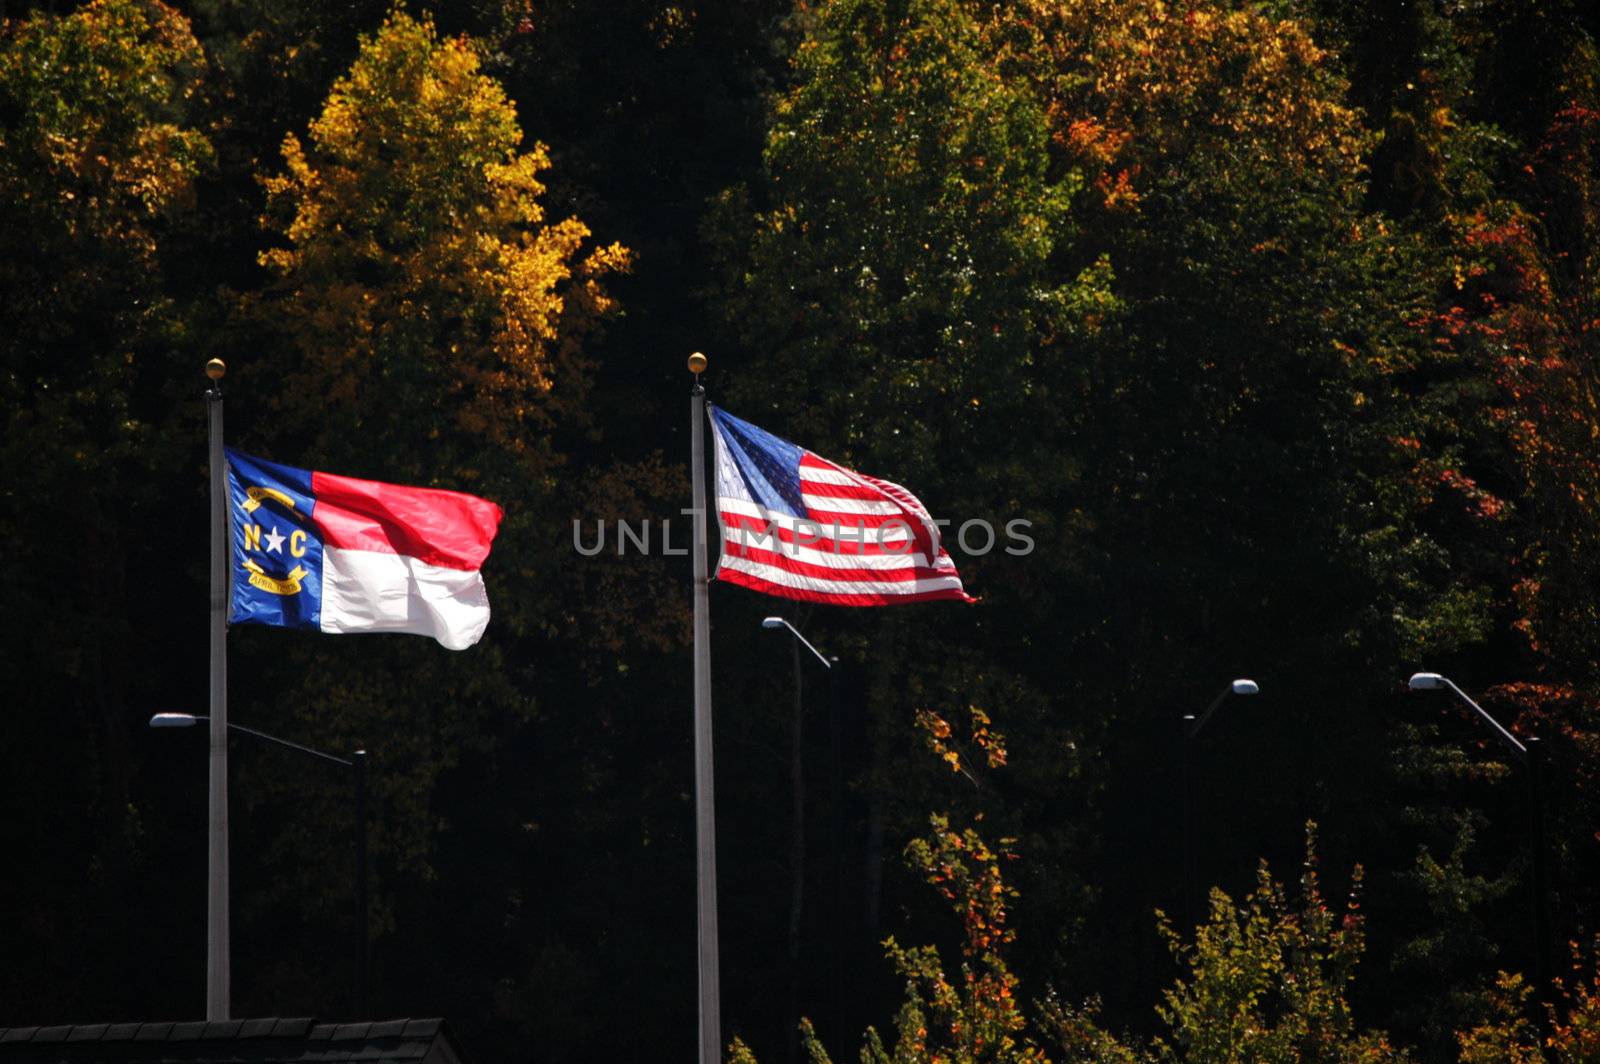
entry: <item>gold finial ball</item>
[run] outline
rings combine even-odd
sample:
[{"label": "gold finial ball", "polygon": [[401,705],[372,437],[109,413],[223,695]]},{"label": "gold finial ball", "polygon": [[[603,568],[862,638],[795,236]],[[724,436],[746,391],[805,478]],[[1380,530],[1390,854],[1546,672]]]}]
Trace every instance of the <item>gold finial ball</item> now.
[{"label": "gold finial ball", "polygon": [[698,375],[705,371],[708,363],[706,358],[701,352],[694,352],[688,357],[687,364],[690,372]]},{"label": "gold finial ball", "polygon": [[206,376],[211,380],[216,381],[222,379],[226,372],[226,365],[221,359],[213,358],[206,363],[205,370]]}]

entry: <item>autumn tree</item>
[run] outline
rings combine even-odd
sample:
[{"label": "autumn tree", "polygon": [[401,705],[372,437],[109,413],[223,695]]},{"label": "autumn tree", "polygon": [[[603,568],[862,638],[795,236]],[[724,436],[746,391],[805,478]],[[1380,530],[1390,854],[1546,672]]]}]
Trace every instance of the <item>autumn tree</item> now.
[{"label": "autumn tree", "polygon": [[[905,981],[905,999],[895,1018],[892,1046],[874,1026],[867,1029],[859,1059],[865,1064],[980,1064],[1049,1064],[1027,1028],[1026,1013],[1017,995],[1018,980],[1006,964],[1006,946],[1016,938],[1007,913],[1017,892],[1003,879],[1002,862],[1015,856],[1006,848],[1011,840],[1002,840],[999,849],[991,847],[974,827],[956,831],[945,816],[935,815],[929,819],[929,832],[909,843],[904,854],[908,863],[956,914],[962,923],[960,972],[948,975],[938,950],[934,946],[903,947],[891,936],[883,945],[896,974]],[[807,1058],[814,1064],[827,1064],[831,1059],[808,1021],[801,1023]],[[737,1039],[729,1053],[733,1064],[754,1064],[755,1056]]]},{"label": "autumn tree", "polygon": [[[582,347],[616,306],[601,282],[629,264],[619,245],[596,246],[580,219],[548,217],[541,174],[551,165],[546,147],[524,139],[514,104],[483,69],[482,45],[466,37],[442,38],[431,21],[396,10],[369,36],[305,133],[284,138],[282,169],[265,175],[268,284],[243,296],[236,329],[260,354],[238,362],[235,387],[258,412],[239,444],[297,464],[386,480],[467,490],[497,499],[508,511],[486,573],[496,618],[483,645],[456,656],[386,640],[280,645],[272,632],[240,633],[237,652],[283,684],[290,697],[240,701],[337,750],[370,741],[379,803],[374,828],[380,885],[378,931],[429,896],[439,842],[453,831],[515,832],[515,801],[455,823],[438,810],[440,781],[471,763],[476,780],[493,771],[494,755],[536,712],[537,697],[507,655],[547,637],[558,599],[554,575],[570,537],[548,514],[564,449],[581,436],[589,366]],[[263,773],[252,793],[269,804],[296,795],[294,819],[271,853],[277,904],[292,895],[325,922],[343,913],[343,897],[323,884],[306,851],[340,846],[338,837],[304,830],[308,822],[346,820],[338,781],[285,780]],[[278,993],[303,994],[290,967],[261,976]],[[510,887],[486,903],[485,915],[515,903]]]},{"label": "autumn tree", "polygon": [[[1426,246],[1420,272],[1430,278],[1428,304],[1409,324],[1437,354],[1410,382],[1425,422],[1413,442],[1440,453],[1417,464],[1414,483],[1436,539],[1450,543],[1456,566],[1476,574],[1501,629],[1495,639],[1460,663],[1494,713],[1524,736],[1539,735],[1564,798],[1551,813],[1557,924],[1569,927],[1596,870],[1585,839],[1595,806],[1586,766],[1597,741],[1589,684],[1596,674],[1591,601],[1579,590],[1593,580],[1596,475],[1591,446],[1597,420],[1595,353],[1587,322],[1595,317],[1595,159],[1596,54],[1591,36],[1555,7],[1509,3],[1476,12],[1423,4],[1403,12],[1339,12],[1351,65],[1381,140],[1374,153],[1374,196]],[[1418,725],[1406,768],[1414,786],[1406,815],[1423,827],[1431,847],[1408,878],[1440,921],[1394,954],[1411,972],[1456,972],[1406,1010],[1435,1054],[1453,1051],[1454,1030],[1487,1017],[1495,963],[1533,966],[1531,913],[1523,902],[1530,865],[1519,842],[1489,825],[1522,812],[1522,774],[1470,741],[1445,709],[1442,719]]]},{"label": "autumn tree", "polygon": [[[1102,824],[1072,838],[1035,798],[1084,770],[1074,752],[1091,743],[1131,770],[1066,786],[1105,786],[1116,834],[1171,839],[1174,706],[1202,704],[1210,684],[1269,660],[1300,662],[1292,706],[1243,739],[1235,759],[1293,749],[1294,770],[1250,782],[1246,801],[1236,774],[1210,781],[1212,803],[1251,824],[1215,869],[1240,866],[1251,838],[1288,836],[1284,807],[1356,823],[1372,790],[1392,783],[1367,744],[1389,732],[1387,703],[1400,662],[1479,641],[1489,625],[1483,573],[1455,568],[1449,542],[1427,518],[1422,477],[1454,467],[1410,394],[1414,377],[1437,358],[1426,336],[1407,325],[1430,310],[1432,293],[1419,240],[1390,226],[1366,204],[1368,135],[1346,97],[1349,86],[1310,22],[1282,9],[1237,5],[888,3],[857,0],[808,7],[788,89],[773,109],[763,177],[738,225],[731,196],[712,228],[728,249],[724,302],[750,356],[784,371],[741,374],[728,399],[810,446],[915,483],[943,514],[1034,519],[1038,550],[1022,560],[994,554],[967,562],[983,602],[968,615],[894,617],[871,635],[874,667],[940,633],[962,690],[917,668],[872,690],[879,749],[903,751],[905,714],[930,705],[956,720],[975,704],[1012,736],[1015,770],[1035,776],[1005,794],[1006,831],[1056,842],[1047,864],[1089,841]],[[1170,902],[1171,865],[1163,846],[1108,853],[1099,882],[1124,900],[1093,958],[1058,938],[1028,962],[1138,967],[1124,943],[1148,932],[1141,913]],[[1023,903],[1069,914],[1071,890],[1028,880]],[[897,758],[875,782],[904,796],[909,763]],[[1475,506],[1469,487],[1446,502]],[[1351,688],[1346,676],[1385,677]]]},{"label": "autumn tree", "polygon": [[[1330,906],[1320,884],[1314,825],[1308,825],[1306,856],[1296,899],[1291,899],[1263,861],[1258,867],[1255,888],[1239,903],[1220,890],[1212,890],[1207,918],[1190,933],[1157,913],[1163,937],[1181,969],[1156,1009],[1164,1032],[1148,1041],[1119,1036],[1102,1025],[1097,1002],[1075,1007],[1050,991],[1032,1003],[1019,999],[1019,980],[1006,962],[1016,939],[1010,912],[1017,892],[1005,879],[1002,862],[1016,857],[1006,840],[995,850],[973,829],[954,831],[945,816],[931,817],[930,832],[907,845],[906,860],[963,921],[960,973],[948,974],[935,947],[904,948],[891,936],[884,949],[906,986],[891,1045],[873,1027],[867,1030],[860,1057],[864,1064],[975,1064],[980,1061],[1048,1063],[1043,1044],[1055,1044],[1060,1060],[1085,1064],[1394,1064],[1411,1058],[1379,1031],[1363,1030],[1356,1023],[1349,993],[1367,945],[1360,896],[1363,873],[1358,865],[1346,904]],[[815,1064],[831,1060],[807,1021],[802,1026],[808,1057]],[[755,1055],[738,1039],[729,1051],[732,1064],[755,1064]]]},{"label": "autumn tree", "polygon": [[1557,976],[1555,1000],[1544,1005],[1541,1011],[1530,1007],[1532,989],[1521,975],[1499,972],[1490,1011],[1478,1025],[1457,1032],[1461,1064],[1591,1064],[1600,1058],[1600,942],[1591,942],[1587,950],[1573,942],[1570,968],[1564,976]]},{"label": "autumn tree", "polygon": [[1156,1042],[1158,1058],[1196,1064],[1213,1061],[1253,1061],[1292,1064],[1353,1064],[1406,1059],[1381,1034],[1358,1031],[1347,995],[1365,946],[1359,895],[1362,872],[1358,865],[1350,897],[1342,912],[1328,905],[1320,891],[1314,836],[1309,834],[1306,862],[1301,878],[1299,902],[1292,906],[1264,864],[1258,871],[1256,887],[1241,905],[1213,891],[1208,922],[1197,929],[1191,946],[1167,924],[1163,934],[1189,971],[1167,992],[1159,1014],[1172,1033]]},{"label": "autumn tree", "polygon": [[[1113,619],[1109,644],[1142,684],[1165,692],[1214,661],[1297,661],[1290,704],[1227,735],[1228,757],[1202,769],[1206,802],[1231,825],[1210,876],[1244,867],[1249,837],[1285,837],[1285,805],[1337,825],[1333,838],[1383,838],[1403,852],[1429,843],[1436,875],[1381,875],[1379,934],[1428,922],[1421,951],[1464,975],[1493,943],[1470,937],[1475,915],[1453,911],[1479,861],[1453,849],[1471,834],[1446,813],[1440,778],[1418,779],[1424,765],[1446,764],[1450,749],[1426,750],[1395,712],[1396,677],[1490,639],[1496,602],[1495,542],[1507,532],[1506,506],[1467,471],[1482,393],[1424,326],[1448,277],[1433,234],[1381,213],[1372,186],[1378,140],[1354,101],[1371,87],[1353,84],[1327,24],[1299,8],[1204,3],[1180,8],[1114,3],[1029,5],[1014,29],[1014,56],[1049,102],[1055,152],[1084,170],[1093,193],[1080,200],[1084,239],[1110,256],[1125,313],[1113,342],[1096,350],[1095,424],[1083,434],[1090,510],[1101,524],[1090,592]],[[1428,179],[1459,195],[1481,191],[1488,136],[1464,122],[1438,159],[1456,162]],[[1159,757],[1170,724],[1133,711],[1124,756]],[[1248,797],[1226,765],[1257,761],[1268,749],[1293,752],[1295,770],[1247,781]],[[1387,988],[1395,960],[1425,968],[1418,955],[1383,944],[1370,983]],[[1121,773],[1108,803],[1147,801],[1148,780]],[[1189,618],[1187,638],[1173,646],[1162,636],[1177,615]],[[1374,793],[1408,793],[1404,810],[1370,800]],[[1474,898],[1473,913],[1506,889],[1493,883]],[[1128,873],[1135,881],[1162,871],[1158,862]]]},{"label": "autumn tree", "polygon": [[[1061,602],[1050,589],[1070,580],[1077,559],[1068,547],[1076,526],[1071,492],[1081,473],[1070,439],[1082,408],[1083,367],[1074,344],[1116,315],[1105,262],[1073,256],[1071,210],[1080,175],[1050,164],[1046,113],[1027,85],[1003,68],[989,13],[959,0],[843,0],[808,7],[796,17],[799,34],[783,92],[772,104],[760,181],[725,194],[706,224],[721,266],[715,296],[736,346],[724,361],[731,383],[719,393],[730,409],[829,457],[913,485],[957,538],[966,519],[987,521],[999,540],[988,556],[963,561],[966,579],[985,599],[979,606],[879,612],[862,628],[817,618],[848,659],[871,663],[864,699],[870,713],[861,783],[870,822],[901,838],[913,836],[930,805],[970,815],[977,791],[959,791],[928,765],[909,726],[912,709],[926,708],[956,722],[998,704],[1033,723],[1029,738],[1058,755],[1020,766],[1018,800],[998,829],[1055,858],[1082,842],[1088,825],[1064,823],[1033,795],[1082,786],[1078,739],[1097,723],[1051,718],[1047,689],[1078,690],[1060,655],[1042,652],[1030,633]],[[1084,886],[1071,875],[1027,882],[1024,898],[1069,913]],[[1033,522],[1038,547],[1024,560],[1005,554],[1004,526],[1015,518]],[[876,911],[882,852],[868,856],[868,912]],[[977,623],[996,636],[982,651],[959,635]],[[918,667],[934,644],[949,655],[940,671]],[[980,772],[984,787],[1007,786]]]},{"label": "autumn tree", "polygon": [[[1093,478],[1091,505],[1111,546],[1099,569],[1116,574],[1119,615],[1147,600],[1163,614],[1175,608],[1226,640],[1249,638],[1260,654],[1283,638],[1304,642],[1289,653],[1335,658],[1348,651],[1371,662],[1451,647],[1484,631],[1482,589],[1449,574],[1447,549],[1420,518],[1412,443],[1427,422],[1408,394],[1413,375],[1434,356],[1406,324],[1426,311],[1431,296],[1417,244],[1364,206],[1369,138],[1346,99],[1347,83],[1310,23],[1271,9],[1219,3],[1178,8],[1109,2],[1028,5],[1006,31],[1012,61],[1032,79],[1050,114],[1053,153],[1084,172],[1091,191],[1080,200],[1081,240],[1110,260],[1124,312],[1117,332],[1091,350],[1095,420],[1081,437]],[[1292,634],[1267,618],[1313,588],[1325,611]],[[1116,543],[1135,543],[1144,565],[1117,564]],[[1244,613],[1217,613],[1221,586]],[[1285,527],[1302,530],[1264,553],[1263,545]],[[1274,586],[1243,593],[1254,572]],[[1149,526],[1149,513],[1189,516]]]},{"label": "autumn tree", "polygon": [[[776,103],[767,138],[763,210],[741,217],[736,193],[712,233],[726,249],[728,313],[748,339],[792,362],[796,384],[823,401],[811,417],[795,420],[792,432],[877,467],[892,466],[925,491],[956,481],[954,444],[1001,446],[996,427],[1008,411],[1071,377],[1052,361],[1034,358],[1042,345],[1061,340],[1103,292],[1103,275],[1057,277],[1047,267],[1067,233],[1067,211],[1079,178],[1047,170],[1045,114],[1020,84],[1003,76],[981,20],[964,4],[942,0],[898,4],[844,0],[815,8],[793,60],[795,87]],[[895,426],[867,425],[871,410],[906,410]],[[771,402],[749,381],[747,402]],[[834,410],[847,421],[818,415]]]},{"label": "autumn tree", "polygon": [[[614,307],[599,281],[628,262],[620,246],[588,247],[589,229],[576,218],[547,222],[539,174],[549,166],[548,149],[536,142],[524,150],[515,110],[498,83],[483,74],[471,40],[440,40],[431,23],[396,11],[364,44],[350,72],[336,82],[305,143],[293,133],[283,143],[285,170],[265,178],[269,201],[265,223],[283,242],[261,255],[276,281],[251,307],[277,323],[295,357],[295,389],[276,401],[281,414],[295,422],[296,397],[308,389],[334,402],[341,413],[331,424],[319,419],[311,443],[365,441],[368,454],[386,453],[414,477],[476,479],[483,472],[462,453],[475,445],[521,458],[538,474],[555,461],[551,432],[562,419],[576,417],[586,386],[582,342],[597,320]],[[392,443],[420,432],[431,441],[425,466]]]},{"label": "autumn tree", "polygon": [[1264,862],[1258,867],[1255,886],[1241,902],[1213,888],[1207,918],[1189,934],[1161,916],[1161,931],[1182,970],[1156,1010],[1166,1030],[1147,1046],[1121,1041],[1101,1027],[1094,1007],[1072,1007],[1053,996],[1045,1001],[1041,1018],[1068,1060],[1089,1064],[1131,1064],[1142,1060],[1189,1064],[1377,1064],[1411,1059],[1380,1032],[1358,1029],[1349,997],[1355,973],[1365,951],[1365,922],[1359,900],[1363,870],[1355,868],[1350,896],[1343,907],[1330,906],[1321,891],[1313,825],[1308,827],[1306,856],[1298,898],[1291,900]]}]

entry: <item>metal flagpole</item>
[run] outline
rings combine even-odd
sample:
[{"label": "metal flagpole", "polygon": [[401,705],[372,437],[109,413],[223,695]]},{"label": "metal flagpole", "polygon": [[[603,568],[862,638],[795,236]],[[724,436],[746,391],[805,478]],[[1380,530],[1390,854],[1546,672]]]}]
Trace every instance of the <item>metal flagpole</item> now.
[{"label": "metal flagpole", "polygon": [[210,677],[208,884],[207,987],[206,1017],[212,1021],[230,1019],[229,881],[227,759],[228,743],[226,667],[226,633],[228,604],[227,537],[228,490],[223,437],[223,399],[221,381],[227,369],[221,359],[208,360],[205,370],[211,384],[206,393],[209,429],[210,501],[211,510]]},{"label": "metal flagpole", "polygon": [[1555,1002],[1554,969],[1551,954],[1551,925],[1548,888],[1547,851],[1542,795],[1544,748],[1538,737],[1530,737],[1525,741],[1529,796],[1530,842],[1534,849],[1532,865],[1532,882],[1535,904],[1535,958],[1538,983],[1536,990],[1537,999],[1548,1006]]},{"label": "metal flagpole", "polygon": [[690,356],[687,365],[696,378],[691,394],[692,452],[694,615],[694,729],[698,928],[699,1064],[717,1064],[721,1058],[720,981],[716,894],[715,824],[711,693],[710,678],[706,495],[704,473],[705,392],[698,379],[708,362],[698,351]]},{"label": "metal flagpole", "polygon": [[357,951],[356,1014],[354,1018],[358,1021],[368,1018],[370,989],[370,966],[367,811],[367,751],[362,748],[354,751],[350,759],[356,778],[356,911]]}]

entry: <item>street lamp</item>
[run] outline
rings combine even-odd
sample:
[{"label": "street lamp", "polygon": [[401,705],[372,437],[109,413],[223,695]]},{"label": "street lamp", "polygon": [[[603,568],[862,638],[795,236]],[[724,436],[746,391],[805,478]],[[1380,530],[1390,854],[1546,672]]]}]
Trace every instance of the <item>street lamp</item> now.
[{"label": "street lamp", "polygon": [[[838,659],[825,656],[794,626],[781,616],[768,616],[760,623],[765,630],[786,629],[791,636],[794,672],[794,707],[792,727],[791,780],[792,788],[791,837],[791,858],[793,869],[789,932],[789,957],[791,965],[791,1012],[789,1057],[792,1061],[798,1057],[798,1026],[799,964],[803,907],[805,846],[804,825],[803,724],[802,679],[800,647],[804,646],[828,672],[830,684],[831,792],[833,806],[835,923],[842,906],[842,796],[840,722],[836,665]],[[835,1017],[839,1014],[838,996],[841,980],[838,932],[836,926],[833,947]]]},{"label": "street lamp", "polygon": [[1239,678],[1234,680],[1217,695],[1201,715],[1186,714],[1182,718],[1184,740],[1182,754],[1184,901],[1189,925],[1194,927],[1194,864],[1192,819],[1193,813],[1192,746],[1203,728],[1224,701],[1230,696],[1253,696],[1259,693],[1260,687],[1253,679]]},{"label": "street lamp", "polygon": [[[357,949],[356,1016],[358,1020],[366,1015],[369,989],[369,958],[366,797],[366,749],[356,749],[348,760],[247,727],[230,722],[226,725],[230,732],[237,732],[329,762],[353,769],[355,776],[355,795],[357,834],[356,879],[358,945]],[[183,713],[165,712],[153,715],[148,722],[151,728],[188,728],[202,722],[209,724],[209,716]]]},{"label": "street lamp", "polygon": [[1550,919],[1547,889],[1546,846],[1541,790],[1543,748],[1537,737],[1520,740],[1493,717],[1451,680],[1436,672],[1418,672],[1409,677],[1408,686],[1411,691],[1450,690],[1476,712],[1517,755],[1526,767],[1531,844],[1533,848],[1532,878],[1539,994],[1545,1002],[1549,1000],[1553,970],[1550,954]]},{"label": "street lamp", "polygon": [[[829,658],[825,656],[812,644],[789,622],[781,616],[770,616],[763,619],[761,624],[764,629],[773,630],[781,628],[787,629],[797,641],[813,654],[823,666],[831,671],[832,663]],[[795,653],[798,655],[798,646]]]}]

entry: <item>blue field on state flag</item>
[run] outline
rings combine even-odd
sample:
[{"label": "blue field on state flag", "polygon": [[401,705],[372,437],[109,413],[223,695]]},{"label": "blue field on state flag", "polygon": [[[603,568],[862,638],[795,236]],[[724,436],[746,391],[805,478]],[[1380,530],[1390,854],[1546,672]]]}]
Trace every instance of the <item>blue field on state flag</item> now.
[{"label": "blue field on state flag", "polygon": [[323,540],[313,520],[315,502],[310,471],[278,464],[228,449],[228,472],[233,580],[229,623],[250,623],[317,630],[321,629]]}]

